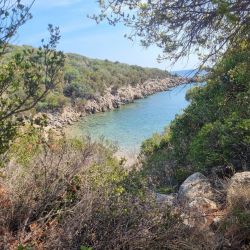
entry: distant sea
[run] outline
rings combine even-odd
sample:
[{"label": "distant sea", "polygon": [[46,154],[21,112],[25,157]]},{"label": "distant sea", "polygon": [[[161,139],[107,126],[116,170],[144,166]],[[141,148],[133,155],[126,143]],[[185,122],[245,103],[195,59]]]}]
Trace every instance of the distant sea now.
[{"label": "distant sea", "polygon": [[172,71],[169,73],[180,75],[178,76],[187,77],[194,77],[196,73],[197,74],[198,72],[198,75],[204,75],[208,73],[204,70],[200,71],[200,72],[196,69],[191,69],[189,70],[184,70],[176,71]]}]

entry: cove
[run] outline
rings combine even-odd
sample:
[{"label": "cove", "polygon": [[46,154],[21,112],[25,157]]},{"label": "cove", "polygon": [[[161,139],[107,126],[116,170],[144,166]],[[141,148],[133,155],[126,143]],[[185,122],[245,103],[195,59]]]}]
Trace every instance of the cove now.
[{"label": "cove", "polygon": [[187,107],[188,103],[185,98],[186,93],[194,84],[189,84],[187,85],[182,85],[174,88],[168,91],[157,93],[146,98],[137,100],[133,103],[123,106],[119,109],[112,111],[90,115],[83,118],[78,122],[68,128],[66,133],[74,137],[89,136],[94,140],[99,140],[100,138],[104,138],[116,144],[121,152],[128,154],[137,154],[139,151],[141,143],[148,138],[154,133],[159,132],[163,132],[165,127],[174,119],[176,115],[181,113],[185,107]]}]

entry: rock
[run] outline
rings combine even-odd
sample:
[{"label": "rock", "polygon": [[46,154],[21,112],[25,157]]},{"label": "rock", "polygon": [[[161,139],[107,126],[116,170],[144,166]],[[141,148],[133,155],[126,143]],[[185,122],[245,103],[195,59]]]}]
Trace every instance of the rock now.
[{"label": "rock", "polygon": [[54,124],[55,127],[58,128],[62,128],[63,126],[61,122],[57,121],[55,121]]},{"label": "rock", "polygon": [[243,187],[248,188],[250,187],[250,171],[247,171],[243,172],[237,173],[231,178],[230,183],[229,189],[230,188],[238,188],[239,186]]},{"label": "rock", "polygon": [[215,222],[216,222],[220,219],[216,213],[220,207],[217,200],[216,193],[211,184],[209,180],[203,174],[199,173],[195,173],[190,176],[184,181],[179,190],[178,195],[178,200],[182,215],[181,216],[185,224],[191,227],[195,227],[201,230],[209,230],[210,225]]},{"label": "rock", "polygon": [[246,199],[249,200],[250,198],[250,171],[245,171],[247,172],[243,172],[237,173],[230,179],[227,191],[227,199],[229,203],[233,203],[236,200],[242,199]]},{"label": "rock", "polygon": [[185,225],[187,225],[191,227],[195,227],[200,229],[201,230],[205,229],[207,230],[212,223],[216,222],[220,219],[217,215],[216,213],[219,209],[217,204],[213,201],[209,199],[202,197],[197,197],[185,206],[184,210],[181,216]]},{"label": "rock", "polygon": [[173,193],[168,195],[158,193],[154,194],[156,195],[156,202],[162,204],[167,205],[172,207],[176,205],[177,203],[177,194]]},{"label": "rock", "polygon": [[197,172],[188,177],[182,184],[179,189],[178,195],[178,199],[181,204],[184,204],[192,202],[195,198],[200,197],[210,199],[215,199],[215,194],[214,190],[211,185],[211,184],[207,178],[202,174]]}]

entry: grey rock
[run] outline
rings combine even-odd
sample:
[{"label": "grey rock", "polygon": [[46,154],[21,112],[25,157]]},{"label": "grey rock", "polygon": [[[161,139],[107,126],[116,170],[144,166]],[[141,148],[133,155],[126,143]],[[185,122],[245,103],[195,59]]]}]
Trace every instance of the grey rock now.
[{"label": "grey rock", "polygon": [[228,188],[227,191],[227,199],[229,203],[233,203],[234,202],[238,199],[245,199],[249,200],[250,194],[250,171],[246,171],[244,172],[236,173],[231,179],[229,182]]},{"label": "grey rock", "polygon": [[183,212],[181,216],[185,225],[187,225],[191,227],[195,227],[201,229],[199,230],[208,229],[211,224],[218,221],[221,218],[217,216],[216,212],[218,211],[219,207],[216,202],[213,201],[209,199],[202,197],[196,197],[189,203],[184,207]]},{"label": "grey rock", "polygon": [[202,174],[197,172],[188,177],[182,184],[179,189],[178,195],[178,199],[181,204],[189,203],[190,202],[194,200],[195,198],[200,197],[209,199],[214,200],[215,198],[215,194],[214,190],[211,185],[211,184],[207,178]]}]

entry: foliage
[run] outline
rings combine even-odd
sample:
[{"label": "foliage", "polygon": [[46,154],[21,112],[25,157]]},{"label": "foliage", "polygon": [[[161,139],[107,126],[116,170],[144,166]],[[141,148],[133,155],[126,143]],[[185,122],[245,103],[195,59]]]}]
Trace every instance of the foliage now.
[{"label": "foliage", "polygon": [[99,95],[103,95],[106,89],[110,87],[116,88],[129,85],[135,85],[144,82],[149,79],[164,78],[169,75],[168,73],[158,69],[143,68],[138,66],[129,65],[116,62],[111,62],[107,60],[103,60],[91,59],[75,54],[66,54],[66,61],[64,81],[65,82],[64,91],[65,96],[74,98],[78,97],[87,99],[99,94]]},{"label": "foliage", "polygon": [[55,92],[50,92],[43,101],[40,101],[37,105],[36,109],[38,112],[55,111],[61,111],[68,103],[69,105],[69,100],[64,96],[59,93],[54,91]]},{"label": "foliage", "polygon": [[192,1],[184,0],[160,1],[152,0],[148,1],[128,0],[99,0],[100,9],[100,13],[92,17],[98,22],[107,20],[109,24],[114,25],[121,22],[132,29],[132,31],[128,38],[132,39],[140,36],[142,45],[147,46],[156,44],[162,49],[163,53],[162,59],[167,58],[177,60],[194,52],[201,52],[203,55],[207,50],[207,55],[204,59],[203,63],[210,57],[218,56],[218,52],[223,51],[225,47],[233,44],[237,44],[237,39],[244,38],[246,39],[249,34],[249,20],[250,4],[248,0],[237,1],[225,0],[221,1],[216,0],[202,1],[204,0]]},{"label": "foliage", "polygon": [[166,132],[165,131],[164,136],[167,137],[163,139],[163,136],[157,133],[154,133],[151,138],[146,140],[142,143],[141,148],[144,154],[146,155],[150,155],[155,151],[161,147],[160,144],[162,145],[163,141],[164,140],[168,141],[169,134]]},{"label": "foliage", "polygon": [[59,74],[64,62],[64,57],[62,52],[56,52],[56,46],[60,38],[59,29],[50,25],[48,29],[50,33],[50,38],[48,43],[43,43],[39,49],[35,50],[31,48],[25,48],[21,51],[17,51],[6,57],[5,53],[9,51],[8,43],[18,30],[31,16],[29,12],[31,6],[25,6],[19,1],[13,1],[5,0],[0,2],[0,14],[1,18],[0,25],[1,36],[0,37],[0,154],[5,153],[8,148],[10,143],[16,135],[19,126],[23,124],[23,120],[22,115],[36,106],[36,104],[44,98],[50,90],[54,88],[57,83]]},{"label": "foliage", "polygon": [[[202,249],[215,249],[229,244],[237,249],[246,244],[249,238],[249,190],[236,193],[242,195],[229,204],[225,215],[215,230],[220,239],[211,242],[206,232],[184,226],[178,214],[173,213],[166,207],[155,203],[155,198],[145,185],[136,171],[127,172],[120,163],[113,155],[114,151],[98,143],[93,143],[87,138],[83,140],[73,139],[68,141],[64,139],[56,140],[51,140],[41,143],[41,149],[29,164],[24,167],[14,162],[4,169],[3,175],[0,179],[0,200],[1,204],[0,217],[0,225],[1,235],[0,248],[19,249],[131,249],[195,249],[199,243]],[[162,188],[157,190],[166,193],[173,191],[169,188]]]},{"label": "foliage", "polygon": [[28,20],[32,17],[31,12],[30,14],[30,9],[32,6],[33,2],[28,6],[23,4],[22,1],[18,0],[12,0],[14,1],[6,0],[2,0],[0,3],[0,57],[5,51],[7,47],[9,42],[17,32],[20,27]]},{"label": "foliage", "polygon": [[250,233],[250,194],[249,190],[247,186],[243,187],[239,185],[235,191],[234,189],[234,195],[228,200],[227,209],[226,213],[221,222],[218,229],[223,235],[222,241],[227,243],[231,248],[240,249],[246,249],[249,247]]},{"label": "foliage", "polygon": [[8,158],[13,159],[19,164],[24,166],[28,166],[33,159],[41,150],[41,145],[43,141],[42,138],[42,130],[31,125],[26,125],[26,127],[24,126],[20,132],[19,130],[18,137],[12,144],[9,150],[8,151]]},{"label": "foliage", "polygon": [[[117,62],[113,62],[106,60],[91,59],[77,54],[65,54],[65,64],[63,72],[63,77],[58,78],[58,82],[52,92],[46,96],[43,100],[38,103],[37,111],[48,111],[59,110],[70,103],[75,106],[82,106],[79,104],[84,104],[89,99],[93,99],[97,96],[104,95],[110,87],[112,94],[116,94],[116,89],[130,85],[133,86],[142,83],[150,79],[164,79],[170,75],[167,71],[151,68],[145,68],[138,66],[125,64]],[[10,46],[6,52],[5,56],[5,60],[13,56],[17,52],[21,53],[28,48],[37,51],[34,48],[26,46]]]},{"label": "foliage", "polygon": [[161,185],[169,184],[167,177],[170,171],[172,175],[172,179],[179,183],[192,171],[197,171],[210,172],[213,167],[230,165],[236,170],[246,170],[250,168],[249,156],[250,144],[249,136],[250,134],[250,111],[249,106],[250,76],[249,72],[250,64],[250,46],[248,41],[244,40],[239,43],[238,48],[233,48],[227,51],[226,55],[216,65],[211,73],[208,77],[207,84],[202,86],[193,88],[187,95],[187,99],[191,102],[182,114],[178,116],[170,125],[169,130],[162,135],[154,136],[146,141],[142,146],[142,157],[144,160],[144,170],[151,178],[162,179]]}]

